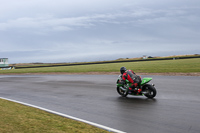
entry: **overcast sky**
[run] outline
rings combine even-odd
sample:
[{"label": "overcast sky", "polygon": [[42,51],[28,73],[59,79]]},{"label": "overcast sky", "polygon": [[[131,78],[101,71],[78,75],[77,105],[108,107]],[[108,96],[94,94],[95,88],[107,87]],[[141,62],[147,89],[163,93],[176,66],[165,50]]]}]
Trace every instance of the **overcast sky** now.
[{"label": "overcast sky", "polygon": [[23,63],[42,62],[47,63],[70,62],[94,61],[111,60],[121,58],[127,58],[142,57],[143,55],[156,56],[160,56],[194,54],[200,54],[200,0],[72,0],[0,0],[0,58],[9,58],[9,63]]}]

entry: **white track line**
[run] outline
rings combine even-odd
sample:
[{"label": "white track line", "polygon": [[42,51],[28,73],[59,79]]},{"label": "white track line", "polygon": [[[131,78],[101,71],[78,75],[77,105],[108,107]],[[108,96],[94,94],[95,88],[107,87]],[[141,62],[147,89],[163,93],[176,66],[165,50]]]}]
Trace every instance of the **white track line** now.
[{"label": "white track line", "polygon": [[37,106],[30,104],[14,100],[2,97],[0,97],[2,99],[18,103],[24,105],[36,108],[47,112],[62,116],[68,118],[79,121],[95,126],[99,128],[101,128],[108,131],[112,132],[121,133],[125,133],[125,132],[115,129],[105,126],[95,123],[81,119],[71,116],[61,113],[51,110]]}]

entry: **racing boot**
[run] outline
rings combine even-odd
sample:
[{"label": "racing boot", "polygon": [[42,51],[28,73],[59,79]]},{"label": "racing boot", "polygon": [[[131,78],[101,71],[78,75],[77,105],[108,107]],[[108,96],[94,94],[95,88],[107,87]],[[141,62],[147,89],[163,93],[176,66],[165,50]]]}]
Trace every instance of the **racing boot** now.
[{"label": "racing boot", "polygon": [[139,88],[137,91],[137,95],[139,95],[141,93],[142,89]]},{"label": "racing boot", "polygon": [[134,83],[132,87],[135,89],[133,89],[135,93],[135,95],[138,91],[137,83]]},{"label": "racing boot", "polygon": [[130,86],[129,88],[129,92],[127,93],[131,94],[133,90]]},{"label": "racing boot", "polygon": [[129,93],[135,93],[133,94],[137,93],[137,88],[136,87],[137,83],[133,84],[131,84],[133,85],[129,87]]}]

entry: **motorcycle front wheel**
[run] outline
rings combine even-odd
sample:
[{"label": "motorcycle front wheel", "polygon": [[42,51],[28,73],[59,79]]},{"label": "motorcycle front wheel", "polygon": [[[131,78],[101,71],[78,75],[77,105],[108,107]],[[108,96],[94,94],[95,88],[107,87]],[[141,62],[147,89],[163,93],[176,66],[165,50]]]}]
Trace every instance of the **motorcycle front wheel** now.
[{"label": "motorcycle front wheel", "polygon": [[123,90],[118,87],[117,86],[117,91],[122,97],[126,97],[128,94],[127,92]]},{"label": "motorcycle front wheel", "polygon": [[142,91],[146,93],[144,95],[149,98],[154,98],[156,96],[157,92],[154,86],[149,84],[146,85],[142,87]]}]

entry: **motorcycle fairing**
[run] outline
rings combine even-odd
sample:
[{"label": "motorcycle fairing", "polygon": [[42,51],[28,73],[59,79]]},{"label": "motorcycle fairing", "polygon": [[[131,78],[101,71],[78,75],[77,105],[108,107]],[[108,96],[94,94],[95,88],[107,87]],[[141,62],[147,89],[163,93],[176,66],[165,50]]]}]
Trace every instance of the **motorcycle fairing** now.
[{"label": "motorcycle fairing", "polygon": [[139,85],[143,85],[151,81],[153,79],[151,78],[143,78],[141,84]]}]

